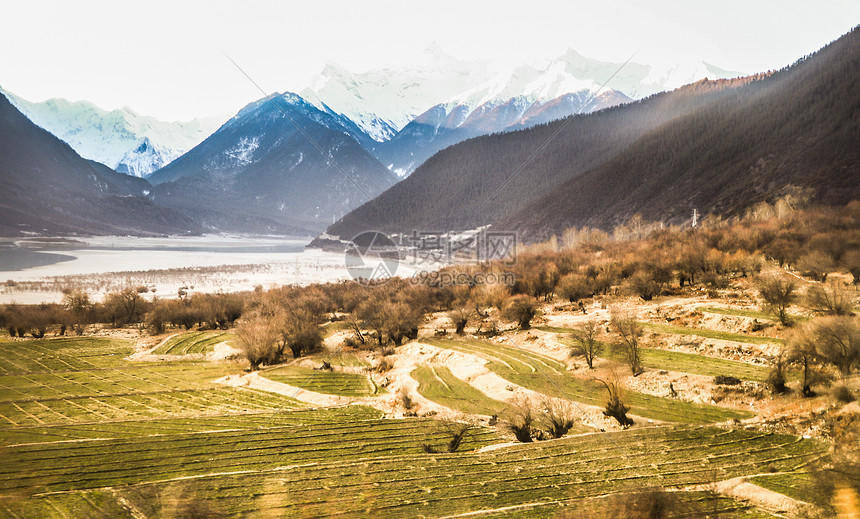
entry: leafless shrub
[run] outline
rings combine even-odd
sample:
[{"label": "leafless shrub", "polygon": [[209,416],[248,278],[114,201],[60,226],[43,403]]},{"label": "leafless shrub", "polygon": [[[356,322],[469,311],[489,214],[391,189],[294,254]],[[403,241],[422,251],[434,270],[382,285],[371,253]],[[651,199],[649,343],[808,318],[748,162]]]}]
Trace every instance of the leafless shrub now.
[{"label": "leafless shrub", "polygon": [[541,428],[552,438],[559,438],[568,433],[575,423],[574,413],[570,404],[549,398],[545,398],[541,403],[543,410],[540,421]]},{"label": "leafless shrub", "polygon": [[536,421],[532,402],[527,398],[523,398],[513,402],[504,412],[504,420],[505,426],[515,437],[519,441],[524,443],[531,442],[535,432],[534,425]]},{"label": "leafless shrub", "polygon": [[814,312],[823,315],[833,315],[838,316],[851,314],[852,304],[847,292],[843,290],[832,281],[825,285],[814,285],[807,290],[806,297],[806,306]]},{"label": "leafless shrub", "polygon": [[847,386],[843,384],[839,384],[832,388],[832,395],[838,402],[843,403],[851,403],[856,399],[853,393]]},{"label": "leafless shrub", "polygon": [[415,405],[411,397],[405,389],[401,388],[399,392],[399,397],[400,401],[406,411],[412,410]]},{"label": "leafless shrub", "polygon": [[517,322],[519,328],[525,330],[530,328],[531,321],[537,313],[537,303],[533,298],[527,295],[518,295],[510,299],[504,308],[503,315],[504,318]]},{"label": "leafless shrub", "polygon": [[786,356],[784,351],[780,351],[776,358],[772,361],[771,371],[770,371],[766,381],[767,384],[775,394],[782,394],[788,392],[789,390],[786,384],[785,371],[787,362],[786,361]]},{"label": "leafless shrub", "polygon": [[641,359],[640,343],[644,330],[641,324],[636,320],[635,316],[627,312],[622,311],[614,307],[611,311],[611,323],[612,327],[619,337],[619,340],[615,343],[614,347],[621,351],[634,376],[641,374],[644,370],[642,366]]},{"label": "leafless shrub", "polygon": [[629,409],[622,401],[620,389],[616,381],[608,382],[601,379],[596,379],[607,389],[608,395],[608,399],[605,405],[603,414],[608,417],[615,418],[623,428],[630,427],[635,422],[626,415]]},{"label": "leafless shrub", "polygon": [[783,325],[789,324],[788,313],[788,309],[795,299],[797,287],[796,281],[789,279],[784,279],[777,276],[764,276],[757,279],[758,290],[760,295],[764,300],[766,307],[776,316]]},{"label": "leafless shrub", "polygon": [[598,324],[595,320],[589,320],[582,325],[579,329],[571,333],[571,338],[576,342],[571,347],[571,356],[583,356],[589,368],[594,370],[593,363],[595,358],[601,353],[603,345],[599,340],[600,336],[600,328]]},{"label": "leafless shrub", "polygon": [[[441,434],[446,441],[444,451],[449,453],[453,453],[457,451],[463,442],[475,429],[475,425],[469,422],[447,421],[438,422],[438,434]],[[428,442],[422,444],[423,450],[428,453],[437,453],[442,451],[439,448]]]}]

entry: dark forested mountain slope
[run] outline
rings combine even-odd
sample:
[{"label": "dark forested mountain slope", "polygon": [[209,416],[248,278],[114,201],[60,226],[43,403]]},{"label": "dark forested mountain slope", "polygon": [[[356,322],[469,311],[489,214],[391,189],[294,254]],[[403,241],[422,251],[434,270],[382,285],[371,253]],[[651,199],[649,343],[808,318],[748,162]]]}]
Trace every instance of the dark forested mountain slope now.
[{"label": "dark forested mountain slope", "polygon": [[374,143],[371,150],[380,161],[401,176],[409,174],[435,153],[447,147],[473,137],[531,127],[563,118],[574,114],[587,113],[629,102],[630,98],[620,92],[611,89],[594,96],[587,90],[566,94],[550,100],[536,99],[519,96],[503,102],[489,101],[474,109],[462,104],[451,106],[447,104],[436,105],[414,119],[389,140],[381,143]]},{"label": "dark forested mountain slope", "polygon": [[369,140],[348,118],[316,108],[292,93],[252,103],[199,145],[148,178],[154,185],[152,200],[185,213],[213,230],[240,232],[296,232],[305,234],[317,232],[353,208],[382,192],[396,181],[395,177],[358,142]]},{"label": "dark forested mountain slope", "polygon": [[793,186],[812,190],[816,202],[839,205],[860,197],[860,30],[856,29],[824,49],[786,69],[732,91],[707,106],[648,133],[615,158],[566,183],[503,220],[498,227],[520,231],[530,239],[542,239],[572,226],[612,227],[638,212],[648,219],[679,223],[688,218],[693,207],[705,214],[733,215],[760,201],[772,199]]},{"label": "dark forested mountain slope", "polygon": [[466,229],[488,224],[521,232],[525,240],[540,240],[571,226],[611,227],[638,212],[649,219],[681,223],[695,207],[702,213],[734,214],[761,200],[770,199],[793,187],[812,188],[819,203],[841,203],[860,196],[857,149],[860,142],[860,97],[858,33],[857,29],[817,53],[779,72],[734,80],[702,81],[642,101],[517,132],[474,138],[436,153],[410,177],[329,227],[329,233],[347,238],[365,229],[399,232]]},{"label": "dark forested mountain slope", "polygon": [[533,201],[542,197],[564,182],[607,161],[648,132],[671,120],[712,103],[750,79],[703,81],[666,93],[658,94],[643,100],[586,115],[576,116],[520,131],[478,137],[452,146],[431,157],[411,175],[369,203],[363,205],[329,228],[328,233],[348,238],[368,228],[391,232],[409,232],[413,230],[435,230],[466,229],[497,222]]},{"label": "dark forested mountain slope", "polygon": [[144,180],[120,174],[101,164],[81,158],[71,147],[48,132],[38,127],[12,105],[5,96],[0,95],[0,180],[4,194],[0,199],[0,234],[10,236],[28,233],[53,234],[157,234],[201,231],[201,229],[189,219],[171,210],[157,206],[144,196],[151,185]]}]

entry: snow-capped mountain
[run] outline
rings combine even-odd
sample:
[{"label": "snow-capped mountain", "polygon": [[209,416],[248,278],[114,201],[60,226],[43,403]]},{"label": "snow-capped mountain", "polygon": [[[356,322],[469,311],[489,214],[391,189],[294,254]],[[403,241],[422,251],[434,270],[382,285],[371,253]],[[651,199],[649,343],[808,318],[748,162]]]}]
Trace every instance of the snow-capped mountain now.
[{"label": "snow-capped mountain", "polygon": [[120,160],[115,169],[118,172],[141,178],[159,169],[181,155],[181,153],[166,147],[161,148],[154,145],[148,137],[144,137],[138,146],[132,150],[127,151]]},{"label": "snow-capped mountain", "polygon": [[430,46],[415,63],[405,67],[376,69],[360,73],[354,73],[335,63],[330,63],[316,76],[311,81],[310,86],[299,93],[302,97],[319,107],[323,103],[333,110],[350,118],[370,136],[380,142],[388,140],[413,119],[435,105],[447,101],[485,81],[494,74],[489,61],[471,60],[462,60],[452,57],[436,46]]},{"label": "snow-capped mountain", "polygon": [[440,104],[453,107],[459,105],[474,110],[488,103],[503,104],[520,97],[527,101],[549,102],[567,94],[599,91],[617,91],[632,99],[639,99],[661,91],[670,90],[706,77],[712,79],[736,77],[742,73],[724,70],[704,62],[694,61],[662,65],[629,62],[625,64],[601,61],[582,56],[572,49],[553,59],[538,60],[514,67],[501,66],[486,60],[462,60],[451,56],[434,44],[426,49],[421,59],[407,66],[378,69],[354,73],[341,66],[331,63],[312,79],[309,87],[300,92],[301,97],[318,106],[325,105],[351,119],[369,135],[380,143],[389,140],[414,119]]},{"label": "snow-capped mountain", "polygon": [[89,102],[83,101],[72,102],[64,99],[52,99],[42,102],[34,103],[4,91],[11,102],[33,122],[67,143],[81,156],[104,164],[118,171],[139,177],[143,177],[165,165],[196,145],[218,128],[224,118],[219,117],[195,119],[187,122],[167,122],[139,114],[128,108],[107,111]]},{"label": "snow-capped mountain", "polygon": [[84,159],[67,144],[32,122],[9,102],[6,96],[0,94],[0,174],[3,184],[3,201],[0,205],[0,235],[9,236],[40,234],[48,235],[65,234],[95,234],[136,235],[199,232],[203,230],[191,219],[173,210],[158,206],[144,196],[151,185],[145,180],[120,174],[97,162]]},{"label": "snow-capped mountain", "polygon": [[213,230],[243,232],[285,232],[312,234],[318,232],[352,209],[368,201],[395,183],[397,178],[366,150],[373,141],[349,119],[328,109],[322,111],[295,94],[286,93],[252,102],[200,144],[167,166],[146,178],[154,184],[150,197],[154,202],[186,213]]},{"label": "snow-capped mountain", "polygon": [[487,61],[458,60],[434,45],[426,50],[422,60],[412,66],[353,73],[335,64],[329,64],[300,95],[321,109],[341,114],[350,119],[375,141],[369,148],[387,167],[401,177],[406,176],[437,151],[468,138],[490,133],[521,129],[579,113],[587,113],[645,97],[708,77],[712,79],[734,77],[741,74],[720,69],[704,62],[680,63],[662,66],[633,63],[621,64],[590,59],[570,50],[555,59],[539,60],[512,68],[495,65]]},{"label": "snow-capped mountain", "polygon": [[632,101],[628,96],[613,90],[598,92],[585,89],[577,92],[565,94],[547,101],[531,96],[517,96],[504,101],[490,100],[474,108],[466,104],[445,103],[437,105],[417,117],[388,141],[375,145],[373,151],[378,158],[400,177],[405,177],[438,151],[469,138],[487,134],[526,128],[580,113],[587,113]]}]

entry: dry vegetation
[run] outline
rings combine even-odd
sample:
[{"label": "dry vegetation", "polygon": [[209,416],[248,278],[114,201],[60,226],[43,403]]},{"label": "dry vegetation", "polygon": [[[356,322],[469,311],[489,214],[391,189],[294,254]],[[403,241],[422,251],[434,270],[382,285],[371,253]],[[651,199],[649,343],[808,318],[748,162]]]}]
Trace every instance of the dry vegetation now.
[{"label": "dry vegetation", "polygon": [[[739,222],[707,221],[697,229],[665,229],[636,218],[611,235],[594,229],[570,230],[562,238],[528,248],[513,267],[494,264],[448,266],[464,284],[444,285],[395,278],[381,283],[342,282],[229,294],[182,294],[176,299],[144,299],[145,287],[127,287],[110,293],[102,302],[92,302],[85,290],[67,289],[62,305],[5,305],[0,316],[8,345],[51,344],[56,336],[131,333],[150,351],[199,342],[201,352],[223,337],[238,351],[246,371],[235,371],[235,360],[217,374],[225,384],[284,394],[320,407],[361,403],[391,418],[414,420],[425,436],[410,443],[407,451],[379,447],[379,452],[408,457],[408,477],[417,477],[429,456],[438,457],[469,486],[455,455],[483,464],[483,454],[463,451],[504,441],[569,448],[581,434],[608,449],[628,433],[644,435],[680,434],[685,443],[702,429],[678,424],[714,425],[708,436],[743,433],[752,438],[773,438],[773,433],[788,434],[777,441],[784,452],[806,445],[789,464],[769,457],[743,469],[720,468],[711,490],[701,494],[708,477],[643,478],[635,489],[597,485],[591,494],[551,493],[558,512],[566,501],[622,492],[611,499],[589,501],[593,517],[614,516],[623,509],[645,517],[682,517],[714,505],[728,518],[769,509],[766,503],[739,505],[717,487],[729,479],[773,471],[775,476],[755,481],[792,497],[797,514],[829,514],[841,506],[829,498],[808,504],[802,497],[802,482],[817,482],[830,497],[858,491],[856,444],[860,319],[854,313],[860,269],[860,202],[840,208],[793,210],[789,198],[773,206],[762,205]],[[437,502],[430,516],[534,503],[543,486],[512,479],[522,487],[510,501],[473,498],[461,507]],[[144,515],[159,514],[143,505],[156,489],[158,477],[133,476],[138,486],[123,495]],[[588,462],[607,482],[631,469],[613,457]],[[259,460],[257,495],[268,495],[272,469],[290,460]],[[34,382],[6,380],[3,401],[23,409],[36,409],[15,396]],[[476,273],[513,271],[513,286],[468,283]],[[9,374],[28,376],[56,369],[52,366],[13,368],[10,356],[0,363]],[[336,481],[349,472],[334,453],[323,470]],[[238,483],[219,478],[192,491],[208,495]],[[229,494],[239,502],[226,515],[242,513],[242,506],[267,507]],[[554,483],[561,476],[544,464],[532,468]],[[669,447],[652,462],[656,476],[669,456]],[[701,438],[701,447],[719,458],[717,444]],[[365,463],[376,454],[359,448],[354,455]],[[222,471],[215,461],[198,475],[205,475]],[[50,394],[51,382],[38,387],[40,398]],[[185,489],[174,501],[190,507]],[[18,510],[8,499],[0,515]],[[481,480],[498,497],[501,486]],[[814,466],[799,458],[817,452]],[[301,470],[290,476],[310,486]],[[317,447],[293,442],[296,452]],[[379,501],[363,510],[385,510]],[[123,476],[100,485],[124,484]],[[803,443],[802,435],[824,443]],[[67,488],[53,479],[48,487]]]}]

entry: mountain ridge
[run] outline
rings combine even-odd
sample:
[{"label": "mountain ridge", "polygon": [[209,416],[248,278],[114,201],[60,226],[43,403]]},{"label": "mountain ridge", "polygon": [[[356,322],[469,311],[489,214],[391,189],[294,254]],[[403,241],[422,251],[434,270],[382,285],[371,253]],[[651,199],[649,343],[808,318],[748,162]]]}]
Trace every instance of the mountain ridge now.
[{"label": "mountain ridge", "polygon": [[151,186],[144,180],[117,173],[100,163],[82,158],[69,145],[33,123],[10,102],[5,95],[0,94],[0,170],[3,176],[4,197],[0,202],[0,235],[17,236],[29,234],[79,234],[154,235],[199,233],[203,229],[190,219],[172,210],[157,206],[144,195]]}]

